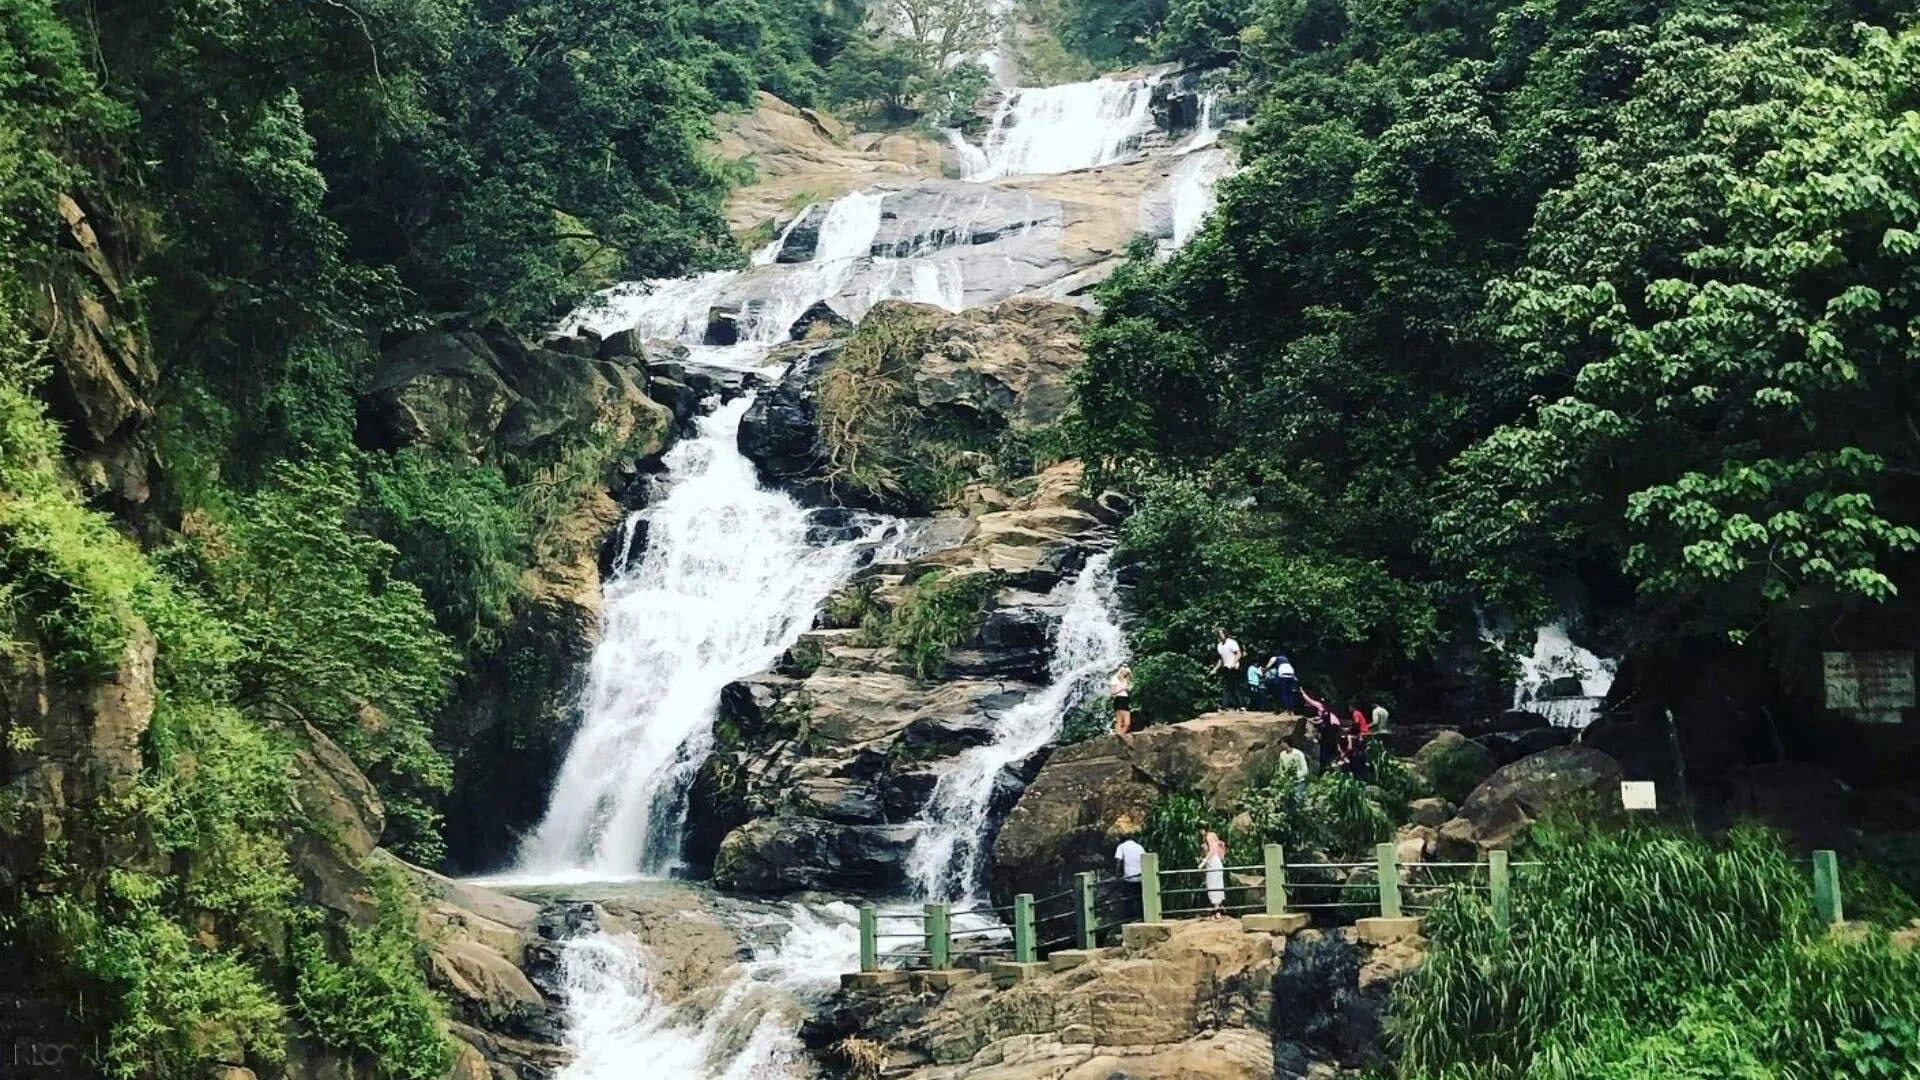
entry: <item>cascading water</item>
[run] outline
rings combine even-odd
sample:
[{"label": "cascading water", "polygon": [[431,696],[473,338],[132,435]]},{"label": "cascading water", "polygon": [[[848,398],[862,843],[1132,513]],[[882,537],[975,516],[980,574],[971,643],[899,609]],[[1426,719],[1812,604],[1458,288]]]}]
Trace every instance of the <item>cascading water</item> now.
[{"label": "cascading water", "polygon": [[601,930],[567,940],[562,949],[562,979],[566,999],[567,1043],[575,1058],[557,1074],[557,1080],[631,1080],[641,1068],[659,1077],[723,1080],[767,1080],[799,1073],[804,1051],[795,1035],[798,1009],[821,1000],[837,985],[837,974],[858,960],[857,914],[849,904],[835,903],[818,910],[794,904],[777,917],[782,924],[777,943],[755,948],[712,1002],[675,1010],[656,991],[645,946],[628,934]]},{"label": "cascading water", "polygon": [[1174,170],[1169,182],[1169,200],[1172,223],[1172,246],[1176,249],[1186,244],[1197,232],[1217,203],[1216,188],[1220,180],[1234,171],[1231,160],[1225,152],[1215,149],[1204,149],[1186,156]]},{"label": "cascading water", "polygon": [[1157,75],[1137,78],[1113,77],[1043,88],[1027,88],[1011,91],[998,109],[979,155],[962,155],[964,180],[986,181],[1009,176],[1059,173],[1113,163],[1130,154],[1133,142],[1152,124],[1151,99]]},{"label": "cascading water", "polygon": [[965,751],[941,777],[919,819],[921,826],[907,868],[921,895],[930,899],[971,898],[982,882],[985,837],[983,830],[1001,773],[1036,753],[1057,736],[1066,713],[1085,696],[1099,692],[1104,680],[1126,660],[1125,636],[1115,620],[1114,583],[1109,553],[1092,557],[1072,582],[1062,584],[1065,606],[1050,662],[1051,684],[1008,711],[1000,719],[993,742]]},{"label": "cascading water", "polygon": [[1519,677],[1515,684],[1512,708],[1542,715],[1554,726],[1582,729],[1597,718],[1613,682],[1619,661],[1601,657],[1574,642],[1562,624],[1551,623],[1538,627],[1532,652],[1521,660]]},{"label": "cascading water", "polygon": [[700,419],[696,437],[682,442],[666,456],[666,496],[646,511],[647,549],[604,587],[603,638],[592,659],[583,723],[569,748],[544,819],[524,844],[516,874],[536,879],[620,877],[665,869],[677,856],[681,803],[686,785],[709,749],[716,703],[726,682],[766,669],[807,628],[817,607],[889,525],[877,519],[859,538],[811,543],[809,514],[788,496],[760,487],[751,463],[737,450],[737,431],[750,399],[741,397]]}]

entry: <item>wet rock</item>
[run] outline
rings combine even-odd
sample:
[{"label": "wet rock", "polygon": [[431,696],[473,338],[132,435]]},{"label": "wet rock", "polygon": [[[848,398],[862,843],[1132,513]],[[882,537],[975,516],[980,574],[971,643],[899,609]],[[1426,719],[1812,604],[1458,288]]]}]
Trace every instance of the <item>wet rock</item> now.
[{"label": "wet rock", "polygon": [[781,264],[803,263],[811,260],[816,253],[820,232],[829,204],[815,203],[806,208],[802,213],[785,231],[774,261]]},{"label": "wet rock", "polygon": [[1310,929],[1287,938],[1283,963],[1272,981],[1271,1022],[1275,1047],[1275,1076],[1295,1080],[1327,1075],[1321,1069],[1330,1064],[1346,1069],[1375,1070],[1391,1067],[1385,1043],[1385,1021],[1393,983],[1419,962],[1422,954],[1417,946],[1394,946],[1378,949],[1355,942],[1348,931],[1328,933]]},{"label": "wet rock", "polygon": [[876,792],[870,783],[848,777],[827,777],[799,780],[793,787],[789,803],[795,812],[840,824],[866,825],[884,823],[886,816]]},{"label": "wet rock", "polygon": [[743,312],[739,309],[716,307],[709,310],[707,325],[702,343],[709,346],[730,346],[739,342],[741,334],[741,323]]},{"label": "wet rock", "polygon": [[905,861],[917,829],[896,825],[844,826],[816,818],[781,816],[759,819],[733,831],[721,844],[715,860],[714,881],[719,888],[756,893],[785,893],[816,889],[842,890],[870,896],[887,894],[905,886]]},{"label": "wet rock", "polygon": [[1443,798],[1424,798],[1410,801],[1407,808],[1407,815],[1410,822],[1416,825],[1437,828],[1453,817],[1456,809],[1454,805]]},{"label": "wet rock", "polygon": [[823,300],[812,305],[796,320],[790,332],[790,338],[795,341],[814,340],[835,335],[852,328],[854,324],[830,303]]},{"label": "wet rock", "polygon": [[742,418],[738,447],[768,482],[789,487],[802,487],[817,478],[828,457],[817,427],[816,397],[819,380],[844,343],[832,341],[795,348],[784,379],[757,397]]},{"label": "wet rock", "polygon": [[1295,719],[1261,714],[1215,713],[1181,724],[1152,728],[1126,737],[1106,735],[1055,750],[1010,813],[995,842],[994,896],[1007,898],[1022,891],[1046,896],[1068,887],[1075,871],[1106,869],[1119,838],[1143,827],[1149,806],[1164,793],[1193,789],[1218,805],[1229,805],[1252,777],[1273,766],[1286,741],[1300,727]]},{"label": "wet rock", "polygon": [[362,432],[370,432],[373,445],[392,447],[415,445],[477,447],[488,441],[518,397],[495,367],[493,351],[483,336],[474,332],[419,334],[387,350],[361,397]]},{"label": "wet rock", "polygon": [[1487,748],[1498,765],[1510,764],[1525,757],[1558,747],[1567,746],[1574,742],[1577,732],[1571,728],[1553,727],[1540,727],[1518,732],[1491,732],[1474,740],[1480,745]]}]

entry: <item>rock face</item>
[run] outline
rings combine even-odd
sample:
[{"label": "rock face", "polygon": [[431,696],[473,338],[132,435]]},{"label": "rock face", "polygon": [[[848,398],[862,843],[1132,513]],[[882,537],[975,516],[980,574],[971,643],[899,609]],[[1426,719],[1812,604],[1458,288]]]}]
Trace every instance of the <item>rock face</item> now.
[{"label": "rock face", "polygon": [[360,439],[373,446],[404,447],[487,462],[552,460],[592,439],[607,447],[600,485],[584,490],[575,506],[557,510],[537,535],[498,647],[471,672],[442,718],[440,741],[455,750],[453,794],[447,808],[449,846],[467,866],[493,866],[508,855],[514,832],[538,817],[568,734],[600,624],[600,544],[622,515],[613,493],[626,490],[672,439],[675,417],[669,408],[648,395],[650,385],[669,385],[655,370],[693,378],[669,358],[639,356],[647,347],[627,333],[600,340],[574,337],[535,347],[505,334],[464,332],[421,334],[389,349],[361,393]]},{"label": "rock face", "polygon": [[[696,866],[712,865],[716,885],[755,892],[838,889],[871,896],[904,886],[905,861],[917,832],[912,824],[931,793],[945,759],[993,737],[999,717],[1038,690],[1047,675],[1037,649],[1059,616],[1051,590],[1079,567],[1084,550],[1105,542],[1115,517],[1079,491],[1079,467],[1067,464],[1042,475],[1029,495],[1012,501],[984,495],[971,517],[942,520],[923,535],[930,549],[906,562],[874,564],[857,574],[840,598],[863,611],[884,611],[904,601],[927,574],[995,574],[999,586],[987,600],[974,633],[951,651],[943,668],[920,679],[895,648],[826,619],[797,644],[779,671],[733,684],[723,693],[718,750],[702,765],[691,790],[683,857]],[[1015,769],[1001,778],[1003,811],[1029,776]]]},{"label": "rock face", "polygon": [[1175,923],[1169,940],[998,990],[979,978],[941,994],[913,996],[887,991],[843,991],[802,1027],[802,1038],[831,1067],[845,1065],[834,1048],[849,1035],[866,1040],[885,1058],[884,1075],[912,1080],[1239,1080],[1338,1075],[1341,1068],[1384,1065],[1379,1021],[1392,981],[1420,959],[1417,944],[1378,949],[1354,942],[1349,934],[1325,935],[1309,931],[1286,938],[1243,932],[1237,920]]},{"label": "rock face", "polygon": [[[901,362],[902,393],[916,429],[947,425],[969,432],[975,441],[990,441],[999,433],[1031,434],[1057,423],[1068,406],[1070,374],[1085,360],[1081,338],[1087,316],[1078,308],[1054,302],[1024,298],[955,314],[930,306],[891,301],[877,306],[866,316],[910,327],[920,335],[918,354]],[[784,380],[757,398],[742,421],[739,447],[767,479],[817,502],[869,504],[900,511],[886,497],[833,484],[822,472],[829,458],[821,433],[817,402],[821,381],[833,371],[845,346],[844,339],[797,344],[775,358],[789,364]]]},{"label": "rock face", "polygon": [[1014,807],[995,842],[994,896],[1000,898],[1027,891],[1041,897],[1067,889],[1076,871],[1109,869],[1113,850],[1120,838],[1140,829],[1154,800],[1167,793],[1193,789],[1219,805],[1228,805],[1253,777],[1274,765],[1287,740],[1298,734],[1299,723],[1292,718],[1252,713],[1216,713],[1177,725],[1150,728],[1126,737],[1106,735],[1055,750]]}]

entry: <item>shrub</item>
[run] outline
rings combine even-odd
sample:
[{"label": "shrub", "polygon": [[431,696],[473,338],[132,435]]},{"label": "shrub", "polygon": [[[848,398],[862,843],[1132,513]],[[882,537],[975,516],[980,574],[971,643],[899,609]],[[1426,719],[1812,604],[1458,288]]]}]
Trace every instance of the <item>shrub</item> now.
[{"label": "shrub", "polygon": [[1432,789],[1436,795],[1457,805],[1463,803],[1484,778],[1483,768],[1484,756],[1476,752],[1476,748],[1464,743],[1447,743],[1437,747],[1423,757],[1422,766]]},{"label": "shrub", "polygon": [[408,448],[384,461],[368,475],[363,508],[372,520],[375,533],[398,549],[393,572],[420,587],[442,630],[474,650],[491,648],[506,621],[530,541],[527,524],[500,471],[492,466],[445,460]]},{"label": "shrub", "polygon": [[1342,771],[1332,770],[1314,777],[1308,788],[1307,813],[1317,825],[1322,842],[1338,855],[1357,857],[1370,853],[1374,845],[1391,839],[1395,831],[1395,819],[1381,806],[1367,785]]},{"label": "shrub", "polygon": [[1502,934],[1478,894],[1457,893],[1432,913],[1427,930],[1435,945],[1424,965],[1395,988],[1392,1028],[1408,1078],[1475,1076],[1495,1080],[1542,1075],[1588,1078],[1764,1076],[1910,1075],[1919,1059],[1909,1026],[1920,1010],[1920,954],[1895,955],[1883,933],[1850,940],[1826,936],[1813,918],[1807,872],[1770,832],[1737,828],[1720,847],[1692,835],[1649,829],[1608,834],[1537,826],[1524,857],[1539,864],[1516,873],[1511,932]]},{"label": "shrub", "polygon": [[1063,719],[1061,730],[1056,739],[1057,745],[1070,745],[1113,731],[1113,710],[1112,699],[1105,695],[1083,697],[1070,708]]},{"label": "shrub", "polygon": [[326,1045],[363,1056],[376,1076],[392,1080],[441,1080],[452,1061],[451,1048],[441,1031],[442,1006],[425,984],[423,973],[429,949],[418,933],[414,904],[398,871],[387,866],[372,876],[377,912],[370,927],[346,927],[343,945],[331,945],[323,929],[309,925],[295,941],[296,981],[294,996],[297,1014],[304,1032]]},{"label": "shrub", "polygon": [[1219,692],[1204,666],[1183,655],[1174,653],[1159,653],[1144,657],[1134,665],[1136,712],[1150,723],[1165,724],[1177,723],[1199,715],[1214,707]]},{"label": "shrub", "polygon": [[884,642],[895,647],[918,678],[929,679],[943,667],[952,648],[971,637],[979,627],[989,602],[1001,586],[1002,575],[992,571],[960,573],[937,571],[918,580],[897,606],[884,617]]}]

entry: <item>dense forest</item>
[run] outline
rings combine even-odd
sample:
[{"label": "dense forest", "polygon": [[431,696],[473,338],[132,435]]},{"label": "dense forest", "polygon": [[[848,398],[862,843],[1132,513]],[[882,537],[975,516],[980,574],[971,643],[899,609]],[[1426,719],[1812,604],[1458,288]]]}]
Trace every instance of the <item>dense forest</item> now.
[{"label": "dense forest", "polygon": [[1105,62],[1159,58],[1225,64],[1258,107],[1235,175],[1205,233],[1169,262],[1142,257],[1109,281],[1079,391],[1078,449],[1101,473],[1150,493],[1125,533],[1148,668],[1183,686],[1219,622],[1257,643],[1287,644],[1344,693],[1402,691],[1437,670],[1501,671],[1504,629],[1573,613],[1620,654],[1736,663],[1754,685],[1728,692],[1805,705],[1816,694],[1820,648],[1913,646],[1909,603],[1920,583],[1920,428],[1916,428],[1916,139],[1912,120],[1919,45],[1892,4],[1724,3],[1176,3],[1069,3],[1053,11],[1063,38]]}]

